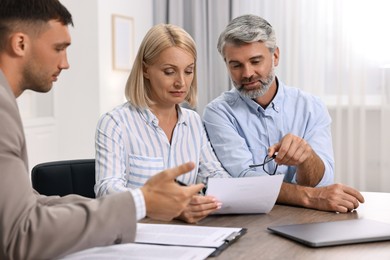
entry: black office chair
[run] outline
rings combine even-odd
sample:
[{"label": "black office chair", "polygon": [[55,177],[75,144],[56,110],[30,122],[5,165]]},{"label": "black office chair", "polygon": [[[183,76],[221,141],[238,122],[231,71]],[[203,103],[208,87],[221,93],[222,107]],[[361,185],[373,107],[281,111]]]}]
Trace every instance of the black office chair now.
[{"label": "black office chair", "polygon": [[32,170],[31,174],[33,188],[41,194],[46,195],[55,195],[64,196],[70,194],[76,194],[91,198],[95,198],[94,188],[95,182],[95,159],[82,159],[76,160],[57,161],[38,164]]}]

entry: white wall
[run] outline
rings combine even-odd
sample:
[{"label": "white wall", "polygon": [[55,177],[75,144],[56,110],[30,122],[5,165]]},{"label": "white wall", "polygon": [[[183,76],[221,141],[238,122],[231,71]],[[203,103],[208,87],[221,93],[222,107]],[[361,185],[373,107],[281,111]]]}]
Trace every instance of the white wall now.
[{"label": "white wall", "polygon": [[134,18],[134,53],[146,32],[152,25],[153,19],[152,0],[137,1],[133,0],[82,0],[63,0],[62,2],[72,14],[75,28],[71,28],[72,44],[68,50],[68,57],[70,64],[70,69],[63,72],[55,88],[55,116],[57,121],[59,141],[58,139],[58,159],[94,158],[94,138],[96,123],[102,113],[107,111],[124,101],[124,87],[129,73],[114,71],[112,64],[112,35],[111,14],[118,14]]},{"label": "white wall", "polygon": [[129,73],[130,72],[113,70],[112,61],[112,41],[111,34],[112,29],[111,18],[112,14],[130,17],[133,18],[134,24],[134,44],[132,52],[135,55],[144,36],[153,24],[153,9],[152,0],[143,1],[131,0],[99,0],[99,8],[98,12],[99,16],[98,24],[99,28],[99,58],[100,56],[99,69],[100,97],[100,113],[106,112],[124,101],[124,89]]},{"label": "white wall", "polygon": [[74,23],[74,27],[70,29],[72,40],[72,44],[68,49],[68,58],[70,65],[70,69],[62,72],[61,76],[55,86],[55,117],[57,121],[59,138],[58,143],[59,147],[58,155],[58,159],[89,158],[93,156],[93,142],[94,126],[98,117],[99,105],[99,69],[98,64],[100,60],[98,49],[98,10],[97,2],[92,0],[85,0],[81,1],[73,0],[62,1],[72,14]]},{"label": "white wall", "polygon": [[152,0],[137,1],[133,0],[61,0],[73,15],[74,27],[69,27],[72,39],[72,44],[68,49],[68,58],[71,68],[62,72],[51,93],[41,94],[27,91],[18,100],[24,125],[29,156],[29,165],[30,169],[37,164],[48,161],[87,158],[94,158],[95,153],[94,144],[94,139],[96,124],[101,114],[124,102],[124,88],[129,72],[113,70],[112,57],[112,29],[111,16],[115,14],[133,18],[134,24],[134,41],[133,52],[135,53],[146,32],[153,25],[153,15]]}]

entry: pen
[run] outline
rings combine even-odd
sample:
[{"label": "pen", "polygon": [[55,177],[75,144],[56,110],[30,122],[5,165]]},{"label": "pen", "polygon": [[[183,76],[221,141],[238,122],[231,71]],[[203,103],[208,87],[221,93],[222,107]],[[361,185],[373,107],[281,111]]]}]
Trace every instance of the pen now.
[{"label": "pen", "polygon": [[[175,178],[175,182],[181,186],[188,186],[187,184],[183,182],[176,179]],[[206,190],[206,186],[200,191],[199,192],[200,195],[205,195]]]},{"label": "pen", "polygon": [[183,182],[179,181],[180,180],[175,179],[175,182],[179,184],[181,186],[189,186]]}]

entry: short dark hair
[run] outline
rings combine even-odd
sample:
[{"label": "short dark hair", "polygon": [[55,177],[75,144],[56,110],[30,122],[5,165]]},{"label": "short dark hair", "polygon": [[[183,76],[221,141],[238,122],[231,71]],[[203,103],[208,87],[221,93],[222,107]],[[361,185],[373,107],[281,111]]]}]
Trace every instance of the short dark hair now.
[{"label": "short dark hair", "polygon": [[0,0],[0,50],[3,50],[7,40],[6,39],[9,34],[16,28],[16,25],[25,24],[32,28],[34,24],[45,24],[51,20],[58,20],[64,25],[73,25],[72,17],[69,11],[57,0]]}]

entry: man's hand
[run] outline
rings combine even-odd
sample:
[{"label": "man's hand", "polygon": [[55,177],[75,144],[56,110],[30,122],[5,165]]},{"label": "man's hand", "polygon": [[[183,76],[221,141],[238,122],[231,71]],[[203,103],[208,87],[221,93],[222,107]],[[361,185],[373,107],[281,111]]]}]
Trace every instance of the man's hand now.
[{"label": "man's hand", "polygon": [[311,189],[310,195],[307,202],[308,202],[307,207],[327,211],[333,211],[342,213],[349,212],[355,209],[359,206],[359,202],[364,204],[364,198],[360,192],[350,187],[340,184],[334,184],[325,187],[315,188]]},{"label": "man's hand", "polygon": [[318,210],[338,212],[342,213],[349,212],[355,209],[359,206],[359,203],[364,203],[364,198],[361,193],[353,188],[340,184],[333,184],[328,186],[315,188],[302,186],[289,183],[283,183],[278,197],[276,202],[283,204],[294,205]]},{"label": "man's hand", "polygon": [[221,203],[217,201],[214,197],[210,196],[207,196],[195,195],[191,200],[189,204],[180,215],[178,218],[186,222],[191,223],[196,223],[207,216],[214,211],[220,209],[221,207]]},{"label": "man's hand", "polygon": [[177,167],[165,170],[149,179],[141,189],[145,198],[146,210],[146,215],[151,218],[161,220],[168,221],[180,215],[183,210],[187,207],[193,196],[199,192],[204,186],[203,184],[192,185],[186,187],[178,185],[174,180],[180,175],[190,171],[194,168],[194,164],[191,162],[189,163],[183,164]]},{"label": "man's hand", "polygon": [[275,162],[280,165],[296,166],[301,164],[305,162],[309,158],[313,155],[313,151],[311,147],[305,140],[300,137],[296,136],[292,134],[287,134],[281,139],[279,143],[272,145],[268,150],[268,156],[272,156],[275,152],[279,152],[278,153],[275,159]]},{"label": "man's hand", "polygon": [[314,187],[320,182],[324,174],[325,170],[325,166],[323,162],[320,158],[306,141],[300,137],[292,134],[287,134],[282,138],[280,142],[269,147],[268,152],[268,156],[273,156],[277,151],[277,155],[275,158],[275,162],[280,165],[296,166],[296,180],[299,185]]}]

